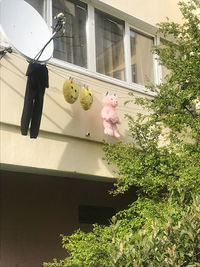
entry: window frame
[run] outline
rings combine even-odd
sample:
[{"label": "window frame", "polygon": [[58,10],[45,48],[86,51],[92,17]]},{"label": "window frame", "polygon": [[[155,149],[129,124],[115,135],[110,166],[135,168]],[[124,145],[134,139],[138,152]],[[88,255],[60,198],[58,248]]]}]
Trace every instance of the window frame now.
[{"label": "window frame", "polygon": [[[119,17],[116,17],[110,14],[99,9],[95,8],[95,17],[96,15],[99,16],[100,14],[101,18],[101,19],[110,21],[112,26],[111,27],[116,24],[119,25],[116,27],[122,27],[122,31],[123,33],[122,37],[121,42],[123,46],[123,52],[122,65],[124,65],[124,69],[122,71],[124,74],[124,79],[122,79],[116,78],[111,75],[108,75],[104,73],[96,71],[96,72],[106,76],[107,77],[113,78],[119,81],[126,81],[126,73],[125,68],[126,70],[125,59],[125,48],[124,44],[125,30],[125,21],[120,19]],[[108,41],[112,43],[112,45],[110,46],[109,44],[109,48],[112,47],[113,45],[113,40],[107,39],[105,39],[105,36],[106,32],[104,28],[104,38],[103,42],[106,41]],[[95,62],[96,66],[98,65],[97,62],[97,57],[94,58],[96,59]],[[95,33],[95,41],[96,39],[96,31]],[[109,35],[113,33],[109,32]],[[104,59],[105,61],[105,58],[103,54]],[[114,70],[113,73],[111,74],[114,74]],[[98,37],[98,32],[97,35]],[[112,54],[113,50],[111,53]],[[112,59],[114,60],[113,57]],[[110,28],[110,25],[109,26]],[[115,45],[114,46],[115,48]]]},{"label": "window frame", "polygon": [[[126,13],[113,7],[98,0],[94,2],[89,0],[80,0],[88,5],[88,16],[86,24],[87,55],[87,69],[74,64],[55,58],[51,58],[48,63],[59,67],[85,75],[111,84],[148,95],[153,96],[156,94],[150,91],[142,85],[132,82],[131,67],[131,60],[130,37],[130,33],[131,29],[136,31],[148,37],[153,38],[153,45],[159,44],[160,40],[159,36],[155,35],[157,30],[156,26],[150,24]],[[97,72],[96,69],[96,57],[95,34],[95,9],[98,9],[103,12],[116,17],[124,21],[125,25],[124,38],[124,49],[125,71],[125,81],[114,78]],[[44,17],[50,30],[52,30],[52,0],[44,0]],[[162,78],[162,72],[157,60],[157,56],[153,54],[154,83],[159,84]]]},{"label": "window frame", "polygon": [[[129,25],[129,35],[130,37],[130,32],[133,31],[145,37],[149,38],[153,40],[153,46],[159,44],[158,41],[159,37],[155,35],[151,34],[132,25]],[[157,68],[159,67],[157,59],[158,58],[157,55],[153,54],[152,53],[152,57],[153,65],[152,64],[153,70],[154,84],[156,85],[160,84],[160,70]],[[131,56],[131,47],[130,49],[130,58]],[[132,80],[132,74],[131,77],[131,82],[134,83]],[[130,40],[129,38],[129,42],[130,44]]]}]

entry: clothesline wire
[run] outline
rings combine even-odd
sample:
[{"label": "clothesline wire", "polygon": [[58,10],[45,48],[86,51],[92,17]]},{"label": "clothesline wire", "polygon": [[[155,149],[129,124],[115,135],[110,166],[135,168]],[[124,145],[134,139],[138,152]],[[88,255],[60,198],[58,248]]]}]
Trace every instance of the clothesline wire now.
[{"label": "clothesline wire", "polygon": [[[53,66],[53,69],[51,64],[47,64],[48,66],[49,71],[53,72],[54,74],[58,75],[64,79],[69,79],[70,75],[73,78],[75,78],[75,82],[81,87],[85,84],[89,86],[91,90],[98,94],[102,94],[102,92],[98,91],[97,91],[94,89],[93,89],[96,85],[96,81],[90,80],[89,83],[85,82],[84,78],[80,78],[80,77],[73,73],[72,75],[68,74],[64,74],[64,71],[55,66]],[[116,85],[117,89],[117,91],[123,94],[125,94],[125,96],[118,96],[119,99],[128,99],[133,100],[139,98],[136,96],[131,96],[133,97],[128,96],[127,90],[122,88],[119,87],[121,86]],[[112,89],[115,87],[112,85],[106,85],[106,87],[100,83],[98,83],[98,88],[102,88],[104,89],[103,94],[110,91],[112,92],[116,90]],[[137,93],[140,94],[141,94],[141,98],[142,97],[142,93]],[[18,54],[15,54],[15,56],[18,56]],[[65,72],[67,73],[67,69]],[[62,91],[61,89],[60,91]]]},{"label": "clothesline wire", "polygon": [[[74,78],[75,84],[76,82],[78,86],[81,87],[85,84],[89,86],[91,90],[97,94],[102,95],[108,91],[114,91],[114,89],[110,87],[113,85],[106,85],[107,87],[106,89],[105,86],[98,83],[98,88],[103,88],[104,90],[103,92],[95,90],[94,87],[96,86],[96,82],[92,80],[89,81],[89,83],[86,83],[84,79],[85,78],[79,78],[81,77],[73,73],[73,75],[68,74],[67,71],[60,70],[58,67],[54,66],[53,65],[53,69],[51,64],[48,64],[48,69],[53,73],[60,76],[61,77],[65,80],[65,79],[69,79],[69,77],[70,77]],[[132,97],[128,96],[127,90],[126,90],[119,88],[118,87],[117,91],[123,94],[125,94],[125,96],[118,96],[118,99],[124,99],[133,101],[138,98],[136,97],[138,96],[134,96]],[[136,105],[135,104],[134,111],[141,110],[136,108],[138,106]],[[20,56],[17,54],[13,54],[18,57]],[[126,109],[130,109],[127,105],[126,108]],[[58,91],[62,92],[62,88]],[[119,110],[121,109],[119,108],[118,108]]]},{"label": "clothesline wire", "polygon": [[[90,87],[96,86],[96,82],[91,80],[90,79],[89,83],[85,82],[84,78],[81,78],[75,74],[76,75],[65,74],[65,76],[62,70],[62,74],[57,71],[54,69],[49,68],[50,71],[58,75],[64,79],[69,79],[71,77],[77,85],[81,87],[85,84],[92,86]],[[122,90],[121,88],[120,93],[126,94],[126,96],[118,96],[119,99],[130,99],[132,100],[138,98],[136,97],[132,97],[128,96],[127,90],[125,93],[123,89]],[[105,93],[110,90],[115,91],[111,88],[108,87],[112,87],[109,85],[106,90],[105,86],[98,84],[98,88],[99,87],[103,88]],[[103,93],[95,90],[96,89],[90,88],[92,91],[98,94],[102,94]]]}]

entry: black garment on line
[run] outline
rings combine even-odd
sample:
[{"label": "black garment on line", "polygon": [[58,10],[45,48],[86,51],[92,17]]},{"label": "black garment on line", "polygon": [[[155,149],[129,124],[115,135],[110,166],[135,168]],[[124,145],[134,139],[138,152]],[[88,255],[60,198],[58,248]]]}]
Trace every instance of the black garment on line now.
[{"label": "black garment on line", "polygon": [[31,122],[30,131],[30,137],[33,138],[37,138],[39,131],[40,124],[41,120],[43,105],[43,100],[45,91],[46,90],[44,89],[49,87],[48,76],[48,70],[46,66],[47,65],[42,65],[38,63],[34,63],[30,62],[26,74],[26,76],[28,76],[25,95],[24,104],[21,120],[21,131],[22,135],[27,135],[28,131],[29,125]]}]

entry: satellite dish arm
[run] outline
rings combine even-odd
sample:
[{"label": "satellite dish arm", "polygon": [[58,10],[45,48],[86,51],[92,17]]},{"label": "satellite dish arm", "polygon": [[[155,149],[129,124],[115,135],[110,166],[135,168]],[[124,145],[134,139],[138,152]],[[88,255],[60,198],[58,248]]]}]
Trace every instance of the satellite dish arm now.
[{"label": "satellite dish arm", "polygon": [[0,56],[1,54],[0,60],[5,56],[7,52],[10,53],[12,53],[12,48],[10,47],[6,47],[2,49],[0,49]]},{"label": "satellite dish arm", "polygon": [[42,54],[45,49],[48,45],[54,38],[57,32],[54,32],[52,35],[52,36],[49,40],[44,46],[38,53],[34,58],[32,61],[34,61],[32,62],[38,61]]},{"label": "satellite dish arm", "polygon": [[38,61],[41,56],[43,52],[50,42],[54,39],[56,34],[62,30],[64,34],[64,26],[66,22],[66,19],[63,13],[59,13],[58,15],[53,18],[58,20],[57,21],[57,22],[54,28],[53,27],[54,31],[51,38],[49,40],[44,46],[38,53],[35,57],[34,56],[33,62]]}]

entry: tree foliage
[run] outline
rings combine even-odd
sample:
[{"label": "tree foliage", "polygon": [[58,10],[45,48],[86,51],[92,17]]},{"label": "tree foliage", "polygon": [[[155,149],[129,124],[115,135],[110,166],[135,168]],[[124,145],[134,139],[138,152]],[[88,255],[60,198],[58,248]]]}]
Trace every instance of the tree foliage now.
[{"label": "tree foliage", "polygon": [[200,266],[200,222],[199,209],[200,201],[199,197],[200,189],[200,114],[196,104],[200,99],[200,0],[191,0],[187,3],[179,2],[180,9],[183,15],[184,21],[181,25],[169,21],[159,24],[159,32],[165,40],[162,44],[154,48],[154,52],[158,57],[159,63],[170,71],[161,84],[150,88],[156,95],[152,98],[135,98],[134,94],[130,92],[130,101],[134,101],[137,105],[141,105],[149,111],[148,115],[138,114],[136,118],[127,113],[126,118],[129,122],[129,130],[132,141],[128,143],[119,142],[114,144],[104,143],[105,158],[109,164],[115,165],[118,177],[113,194],[124,194],[133,185],[137,190],[137,200],[131,204],[128,209],[120,212],[114,216],[109,226],[101,226],[95,225],[93,231],[89,233],[85,233],[79,230],[71,236],[62,236],[63,247],[68,251],[69,256],[61,262],[56,260],[52,263],[45,263],[44,266],[88,266],[179,266]]}]

